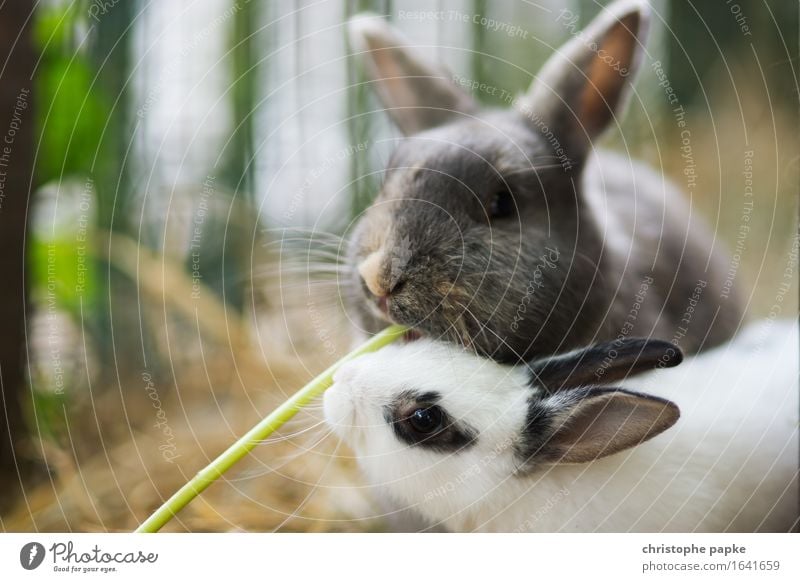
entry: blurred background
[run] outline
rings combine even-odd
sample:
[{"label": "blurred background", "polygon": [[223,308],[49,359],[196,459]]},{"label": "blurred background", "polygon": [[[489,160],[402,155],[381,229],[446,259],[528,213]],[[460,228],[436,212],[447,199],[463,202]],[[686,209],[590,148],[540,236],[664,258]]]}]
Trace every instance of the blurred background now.
[{"label": "blurred background", "polygon": [[[570,34],[555,18],[566,8],[584,25],[607,3],[590,0],[436,0],[272,0],[17,0],[0,4],[0,134],[0,269],[6,279],[0,287],[0,375],[4,410],[0,456],[0,525],[4,531],[130,531],[170,494],[281,401],[351,347],[337,282],[343,233],[374,196],[396,132],[365,83],[364,72],[350,53],[343,23],[363,9],[383,15],[457,75],[515,92],[524,91],[543,62]],[[647,161],[674,180],[732,251],[731,270],[753,317],[793,317],[797,314],[798,62],[797,2],[654,0],[652,29],[642,75],[621,131],[609,133],[603,144]],[[350,459],[323,427],[319,408],[312,406],[185,510],[166,528],[176,531],[375,531],[385,524]],[[504,105],[489,94],[475,94],[488,105]]]}]

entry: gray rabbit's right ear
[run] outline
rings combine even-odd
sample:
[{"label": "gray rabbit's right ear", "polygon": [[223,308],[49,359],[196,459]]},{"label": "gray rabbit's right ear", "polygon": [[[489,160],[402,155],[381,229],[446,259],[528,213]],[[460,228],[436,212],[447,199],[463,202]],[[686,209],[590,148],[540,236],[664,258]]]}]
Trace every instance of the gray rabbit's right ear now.
[{"label": "gray rabbit's right ear", "polygon": [[568,158],[579,164],[587,155],[593,139],[599,136],[624,109],[632,88],[632,82],[641,63],[649,20],[649,8],[642,0],[619,0],[607,6],[583,31],[576,28],[577,16],[565,9],[556,16],[556,23],[565,27],[573,37],[547,61],[527,92],[517,102],[517,108],[542,132],[555,136]]},{"label": "gray rabbit's right ear", "polygon": [[395,123],[406,136],[444,123],[461,114],[474,114],[478,109],[477,103],[452,80],[452,76],[443,69],[429,63],[417,53],[406,39],[377,15],[359,14],[348,22],[351,46],[365,61],[367,72],[380,99]]}]

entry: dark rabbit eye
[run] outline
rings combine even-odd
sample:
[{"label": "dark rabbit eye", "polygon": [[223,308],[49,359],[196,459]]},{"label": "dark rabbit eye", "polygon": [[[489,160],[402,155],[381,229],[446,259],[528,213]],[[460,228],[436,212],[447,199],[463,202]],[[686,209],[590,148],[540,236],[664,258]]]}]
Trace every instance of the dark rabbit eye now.
[{"label": "dark rabbit eye", "polygon": [[511,193],[505,189],[496,193],[492,199],[490,206],[490,216],[492,219],[503,218],[513,215],[514,210],[514,202]]},{"label": "dark rabbit eye", "polygon": [[399,394],[394,402],[387,404],[384,410],[384,417],[399,441],[415,447],[419,447],[442,452],[457,452],[477,442],[478,432],[464,421],[454,421],[443,407],[436,404],[441,398],[440,394],[433,391],[423,392],[407,390]]},{"label": "dark rabbit eye", "polygon": [[407,419],[412,428],[417,432],[423,434],[430,434],[440,429],[443,423],[443,415],[441,409],[437,406],[432,406],[427,408],[420,408],[415,410]]}]

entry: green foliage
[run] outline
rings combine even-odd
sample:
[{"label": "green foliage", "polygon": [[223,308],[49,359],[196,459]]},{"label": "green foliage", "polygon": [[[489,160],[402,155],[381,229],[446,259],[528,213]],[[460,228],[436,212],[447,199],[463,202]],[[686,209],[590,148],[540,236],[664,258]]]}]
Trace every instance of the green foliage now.
[{"label": "green foliage", "polygon": [[73,5],[62,8],[42,8],[37,14],[34,32],[34,39],[42,55],[37,75],[38,117],[39,151],[37,157],[37,179],[42,183],[72,175],[84,175],[92,173],[102,138],[106,120],[110,111],[107,98],[94,83],[95,76],[85,51],[80,48],[75,38],[76,16],[78,9]]},{"label": "green foliage", "polygon": [[[41,7],[36,13],[33,34],[34,42],[42,54],[36,77],[38,144],[36,175],[39,184],[53,182],[63,185],[66,178],[92,176],[109,109],[108,100],[100,88],[94,84],[95,74],[84,49],[76,39],[80,16],[80,5]],[[40,294],[53,297],[58,308],[78,315],[81,298],[93,296],[95,276],[94,262],[89,255],[90,222],[94,222],[94,216],[84,216],[78,230],[78,199],[60,193],[55,209],[62,219],[53,221],[60,226],[41,225],[32,229],[28,254],[33,289]],[[95,196],[93,187],[89,192]]]},{"label": "green foliage", "polygon": [[79,175],[91,172],[96,153],[96,147],[101,137],[105,118],[102,112],[107,110],[98,94],[90,90],[92,75],[87,66],[79,61],[71,61],[64,57],[55,57],[45,65],[39,79],[39,94],[52,97],[49,102],[42,103],[40,122],[41,132],[40,151],[37,161],[37,171],[39,179],[45,182],[69,175]]},{"label": "green foliage", "polygon": [[[28,237],[27,259],[32,299],[41,311],[46,311],[48,315],[69,314],[93,338],[97,325],[97,299],[102,296],[97,262],[92,252],[98,193],[107,190],[94,184],[99,171],[104,171],[113,155],[101,144],[113,138],[106,126],[111,110],[108,94],[96,81],[98,68],[91,62],[83,3],[39,6],[34,14],[32,37],[36,50],[40,53],[34,81],[36,136],[36,158],[35,177],[37,190],[32,202],[32,219]],[[54,439],[63,434],[64,410],[72,386],[66,386],[63,394],[54,393],[33,371],[31,412],[41,435]]]},{"label": "green foliage", "polygon": [[28,426],[35,426],[38,435],[41,439],[58,442],[69,436],[66,421],[65,406],[67,406],[68,400],[65,394],[61,394],[48,390],[39,390],[35,389],[31,391],[32,405],[28,413],[32,417],[28,421]]},{"label": "green foliage", "polygon": [[42,291],[52,298],[60,309],[66,310],[78,317],[80,316],[81,300],[93,297],[95,289],[95,275],[94,260],[88,255],[87,245],[77,243],[74,238],[67,236],[56,236],[44,241],[41,236],[32,236],[28,254],[33,289]]}]

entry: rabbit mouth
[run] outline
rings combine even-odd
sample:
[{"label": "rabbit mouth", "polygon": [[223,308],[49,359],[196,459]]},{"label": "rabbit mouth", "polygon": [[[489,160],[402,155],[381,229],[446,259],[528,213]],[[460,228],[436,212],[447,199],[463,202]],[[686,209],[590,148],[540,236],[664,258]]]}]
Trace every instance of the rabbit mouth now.
[{"label": "rabbit mouth", "polygon": [[441,338],[473,351],[485,350],[490,351],[495,347],[491,345],[491,333],[487,331],[490,327],[485,323],[481,322],[478,315],[468,307],[468,300],[463,300],[464,292],[457,294],[449,284],[447,296],[439,298],[437,305],[423,304],[405,290],[401,293],[398,291],[377,297],[364,288],[365,304],[368,310],[376,319],[384,322],[405,325],[411,328],[404,336],[404,341],[409,342],[425,337]]},{"label": "rabbit mouth", "polygon": [[392,298],[391,296],[383,295],[384,296],[372,297],[372,304],[378,316],[379,317],[387,321],[391,322],[392,320],[390,311]]},{"label": "rabbit mouth", "polygon": [[404,334],[402,340],[405,343],[410,343],[421,339],[425,336],[422,331],[417,329],[408,329]]},{"label": "rabbit mouth", "polygon": [[420,317],[413,315],[402,308],[395,313],[390,304],[386,311],[382,311],[376,306],[374,310],[375,314],[384,321],[408,326],[410,328],[404,335],[402,340],[407,343],[426,337],[437,337],[462,346],[467,349],[474,350],[485,332],[486,325],[482,324],[476,330],[476,320],[465,313],[460,313],[444,305],[440,306],[434,311]]},{"label": "rabbit mouth", "polygon": [[368,297],[370,311],[378,318],[389,323],[399,323],[394,321],[393,321],[389,311],[389,299],[386,297],[374,298],[376,297]]}]

